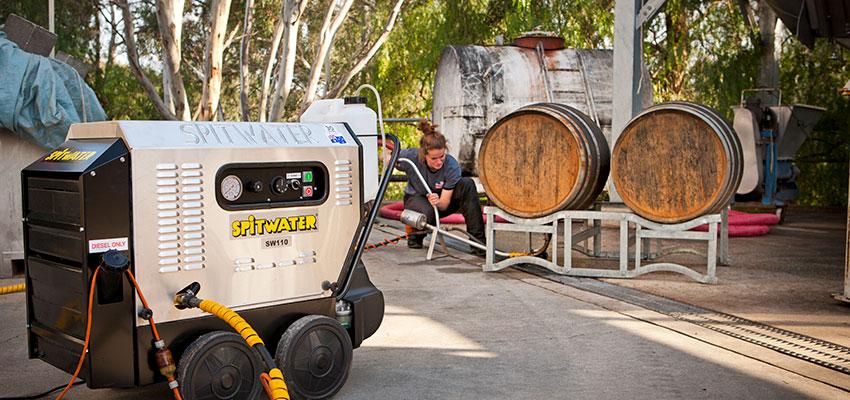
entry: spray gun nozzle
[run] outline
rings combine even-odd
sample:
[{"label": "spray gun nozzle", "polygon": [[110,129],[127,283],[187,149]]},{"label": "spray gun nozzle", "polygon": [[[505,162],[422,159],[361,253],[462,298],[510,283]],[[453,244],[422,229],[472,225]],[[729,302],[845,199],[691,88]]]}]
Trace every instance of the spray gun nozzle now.
[{"label": "spray gun nozzle", "polygon": [[423,214],[409,209],[405,209],[402,213],[400,217],[401,222],[412,227],[413,229],[418,230],[424,230],[427,226],[427,217]]}]

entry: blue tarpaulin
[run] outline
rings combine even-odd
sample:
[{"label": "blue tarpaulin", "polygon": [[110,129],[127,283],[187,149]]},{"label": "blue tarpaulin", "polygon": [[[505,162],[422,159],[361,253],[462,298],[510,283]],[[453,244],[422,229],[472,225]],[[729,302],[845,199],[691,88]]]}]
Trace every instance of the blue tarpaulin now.
[{"label": "blue tarpaulin", "polygon": [[58,147],[64,141],[71,123],[101,121],[107,118],[93,91],[73,68],[56,60],[25,52],[14,43],[6,39],[6,34],[0,30],[0,126],[12,131],[21,137],[35,142],[48,148]]}]

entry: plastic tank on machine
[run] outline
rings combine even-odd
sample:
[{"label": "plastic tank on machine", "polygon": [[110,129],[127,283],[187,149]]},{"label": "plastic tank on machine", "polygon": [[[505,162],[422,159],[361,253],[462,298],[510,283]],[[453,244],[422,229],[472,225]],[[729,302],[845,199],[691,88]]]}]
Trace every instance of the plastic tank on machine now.
[{"label": "plastic tank on machine", "polygon": [[373,110],[366,106],[366,98],[358,96],[339,99],[316,100],[300,117],[301,123],[330,123],[346,121],[363,146],[363,163],[364,201],[368,202],[375,199],[378,189],[377,123],[377,114]]}]

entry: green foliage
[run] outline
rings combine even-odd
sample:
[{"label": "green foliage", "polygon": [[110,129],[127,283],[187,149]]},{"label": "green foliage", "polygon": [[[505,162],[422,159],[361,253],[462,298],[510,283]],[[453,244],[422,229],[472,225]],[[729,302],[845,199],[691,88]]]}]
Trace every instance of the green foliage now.
[{"label": "green foliage", "polygon": [[[108,117],[114,120],[154,120],[160,118],[159,114],[128,67],[123,65],[114,65],[110,68],[105,69],[97,95]],[[151,70],[148,74],[154,82],[161,82]]]},{"label": "green foliage", "polygon": [[[558,32],[570,48],[611,48],[613,44],[613,0],[407,0],[392,34],[364,71],[353,78],[344,95],[352,94],[361,83],[375,84],[382,96],[385,117],[429,117],[431,110],[433,85],[442,50],[449,45],[494,45],[500,36],[506,44],[525,31],[540,30]],[[757,27],[748,25],[740,11],[740,2],[732,0],[668,0],[663,10],[643,29],[645,58],[656,101],[683,99],[707,104],[731,119],[731,107],[739,103],[741,90],[756,86],[763,49]],[[835,92],[850,78],[850,65],[845,54],[827,41],[819,41],[813,50],[802,47],[792,35],[782,46],[781,87],[785,103],[804,103],[827,108],[827,112],[802,147],[796,161],[800,171],[801,203],[817,205],[846,205],[848,158],[850,151],[850,102]],[[96,67],[87,78],[112,118],[160,119],[127,67],[120,35],[112,31],[110,22],[119,23],[120,15],[108,0],[57,0],[58,50],[68,53]],[[364,50],[380,35],[395,0],[356,1],[337,36],[319,91],[335,83],[362,55]],[[200,98],[210,1],[187,0],[182,39],[183,76],[192,111]],[[272,32],[280,14],[281,0],[255,0],[249,64],[249,106],[256,120],[263,71],[270,56]],[[331,0],[313,0],[303,17],[293,91],[286,108],[286,119],[295,119],[314,56],[318,31]],[[239,102],[239,51],[245,0],[233,0],[227,32],[235,38],[225,52],[221,104],[225,119],[241,120]],[[140,54],[152,83],[161,86],[159,37],[153,0],[131,1]],[[47,2],[23,0],[0,1],[0,21],[13,12],[47,27]],[[387,124],[387,130],[399,135],[405,147],[417,147],[419,136],[413,124]],[[360,93],[370,97],[370,106],[377,108],[369,92]],[[400,197],[402,184],[392,192]],[[764,2],[748,1],[751,7]],[[109,46],[110,35],[116,46]]]},{"label": "green foliage", "polygon": [[[508,43],[523,32],[538,29],[553,31],[565,37],[568,47],[610,48],[613,38],[613,0],[581,0],[568,2],[555,0],[470,0],[445,1],[418,0],[409,3],[391,36],[364,76],[364,80],[372,80],[383,95],[385,114],[394,117],[426,117],[430,115],[434,78],[442,50],[449,45],[494,45],[499,34]],[[416,135],[412,129],[402,130],[402,138],[407,146],[416,146],[417,137],[407,137],[407,132]]]},{"label": "green foliage", "polygon": [[801,194],[800,203],[821,206],[847,205],[848,181],[848,158],[850,151],[850,99],[841,97],[837,91],[850,76],[850,64],[846,59],[846,51],[824,40],[819,40],[814,49],[808,49],[795,41],[786,43],[781,66],[782,72],[781,82],[783,103],[794,104],[809,104],[823,107],[827,110],[801,148],[796,159],[796,164],[800,170],[798,181]]},{"label": "green foliage", "polygon": [[580,0],[570,1],[548,0],[496,0],[490,2],[491,6],[504,12],[503,32],[507,38],[515,38],[523,32],[539,29],[546,31],[556,32],[564,38],[567,47],[576,48],[611,48],[613,41],[613,0]]},{"label": "green foliage", "polygon": [[670,0],[666,4],[664,10],[650,22],[645,34],[644,58],[651,76],[655,101],[686,100],[703,103],[715,108],[727,117],[731,117],[730,107],[737,104],[741,90],[753,87],[758,73],[759,51],[753,45],[753,32],[747,27],[739,10],[729,1]]},{"label": "green foliage", "polygon": [[[748,27],[736,3],[728,0],[668,0],[662,13],[652,20],[646,31],[644,55],[652,80],[655,101],[688,100],[709,105],[728,118],[732,117],[731,107],[739,104],[742,90],[756,87],[761,55],[765,49],[760,45],[757,29]],[[804,143],[797,156],[796,163],[801,172],[798,179],[801,195],[797,203],[830,207],[847,203],[848,145],[850,141],[850,103],[836,92],[850,77],[850,65],[836,50],[836,46],[821,39],[814,50],[805,49],[792,35],[782,45],[782,59],[780,67],[780,87],[784,104],[802,103],[826,108],[827,112]]]}]

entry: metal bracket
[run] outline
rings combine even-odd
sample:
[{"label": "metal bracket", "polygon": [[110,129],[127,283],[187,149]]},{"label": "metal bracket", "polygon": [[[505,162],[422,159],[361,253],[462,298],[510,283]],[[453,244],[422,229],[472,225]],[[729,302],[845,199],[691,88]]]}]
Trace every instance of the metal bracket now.
[{"label": "metal bracket", "polygon": [[659,13],[666,2],[666,0],[647,0],[641,8],[638,16],[637,25],[639,27],[643,26],[643,24],[650,20]]}]

